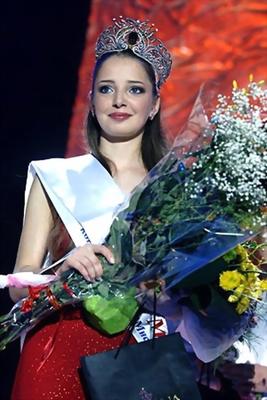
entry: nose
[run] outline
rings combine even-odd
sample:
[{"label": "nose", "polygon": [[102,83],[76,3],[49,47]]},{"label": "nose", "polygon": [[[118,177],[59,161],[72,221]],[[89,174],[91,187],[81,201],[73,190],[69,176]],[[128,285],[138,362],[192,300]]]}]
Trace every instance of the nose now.
[{"label": "nose", "polygon": [[113,103],[113,107],[118,108],[124,107],[126,106],[126,102],[125,97],[123,91],[119,90],[117,90],[114,94]]}]

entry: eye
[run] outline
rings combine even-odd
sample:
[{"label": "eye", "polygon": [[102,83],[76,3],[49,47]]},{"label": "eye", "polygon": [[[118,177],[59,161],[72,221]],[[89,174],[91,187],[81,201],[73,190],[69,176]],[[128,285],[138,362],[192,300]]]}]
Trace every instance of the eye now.
[{"label": "eye", "polygon": [[130,93],[135,94],[140,94],[145,93],[145,89],[143,87],[139,86],[134,86],[130,88],[129,91]]},{"label": "eye", "polygon": [[105,94],[112,93],[113,89],[111,86],[105,85],[101,85],[103,86],[99,86],[98,91],[100,93]]}]

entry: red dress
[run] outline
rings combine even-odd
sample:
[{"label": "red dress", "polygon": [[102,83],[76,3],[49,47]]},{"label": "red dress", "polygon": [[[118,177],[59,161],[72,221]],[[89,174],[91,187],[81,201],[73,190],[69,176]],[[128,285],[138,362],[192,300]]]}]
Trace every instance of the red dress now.
[{"label": "red dress", "polygon": [[81,312],[79,308],[74,308],[70,306],[43,322],[28,334],[21,354],[17,370],[11,400],[85,400],[85,392],[82,386],[80,378],[80,356],[88,354],[92,355],[96,353],[117,348],[121,343],[124,333],[110,337],[108,337],[87,325],[83,320],[81,316]]}]

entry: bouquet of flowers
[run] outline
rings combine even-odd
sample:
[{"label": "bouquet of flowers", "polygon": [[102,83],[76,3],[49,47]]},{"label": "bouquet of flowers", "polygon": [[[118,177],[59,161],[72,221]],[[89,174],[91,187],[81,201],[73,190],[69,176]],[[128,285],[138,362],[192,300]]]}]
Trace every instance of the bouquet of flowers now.
[{"label": "bouquet of flowers", "polygon": [[[254,301],[261,298],[261,294],[267,287],[255,259],[250,257],[247,242],[257,235],[266,224],[267,188],[266,180],[267,168],[267,128],[265,120],[267,109],[267,90],[263,89],[262,82],[257,83],[251,78],[247,88],[240,90],[235,82],[231,97],[218,95],[216,108],[208,116],[206,92],[201,90],[186,127],[176,140],[172,149],[149,173],[132,195],[128,207],[115,217],[105,244],[113,250],[116,262],[111,266],[105,258],[101,257],[104,272],[101,280],[89,283],[75,270],[68,271],[52,283],[30,289],[29,297],[16,304],[8,314],[0,318],[0,350],[24,330],[31,327],[50,312],[70,303],[84,301],[85,306],[92,315],[96,325],[112,333],[123,329],[136,310],[135,289],[140,282],[163,278],[166,282],[166,290],[181,291],[186,294],[182,301],[193,312],[212,304],[218,315],[222,309],[227,313],[224,319],[224,329],[229,329],[229,345],[241,335],[248,320],[242,316],[248,315]],[[236,302],[236,312],[230,303]],[[211,334],[214,327],[208,323]],[[193,343],[192,333],[189,339]]]}]

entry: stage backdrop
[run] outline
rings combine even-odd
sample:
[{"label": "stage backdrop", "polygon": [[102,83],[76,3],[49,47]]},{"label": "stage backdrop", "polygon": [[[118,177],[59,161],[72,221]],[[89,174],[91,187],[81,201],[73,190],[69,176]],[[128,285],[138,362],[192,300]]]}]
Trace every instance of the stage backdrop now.
[{"label": "stage backdrop", "polygon": [[93,0],[88,23],[89,28],[87,32],[86,43],[80,68],[76,99],[70,124],[67,156],[81,154],[87,151],[84,139],[84,123],[88,108],[88,93],[90,89],[91,73],[94,62],[94,45],[99,32],[112,22],[112,18],[120,16],[147,19],[155,23],[159,30],[158,34],[171,52],[173,57],[173,66],[171,75],[167,83],[162,89],[163,117],[163,124],[170,139],[177,135],[189,114],[198,91],[201,84],[209,79],[217,79],[220,83],[220,91],[229,91],[232,79],[236,79],[240,85],[246,85],[249,74],[253,73],[256,80],[267,79],[266,67],[267,53],[267,1],[233,0],[214,0],[210,1],[184,0]]}]

